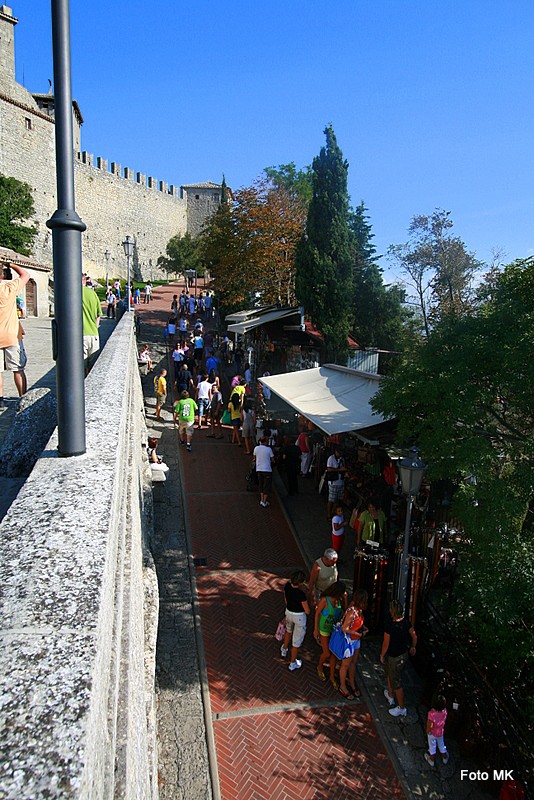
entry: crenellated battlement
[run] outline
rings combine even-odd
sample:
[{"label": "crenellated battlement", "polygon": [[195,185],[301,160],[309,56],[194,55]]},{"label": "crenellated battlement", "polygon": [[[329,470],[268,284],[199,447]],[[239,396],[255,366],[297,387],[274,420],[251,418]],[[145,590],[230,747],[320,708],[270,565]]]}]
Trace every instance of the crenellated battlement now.
[{"label": "crenellated battlement", "polygon": [[138,171],[136,172],[130,168],[113,161],[111,163],[106,159],[99,156],[95,157],[86,151],[76,152],[76,158],[79,163],[95,169],[100,172],[112,175],[128,182],[136,184],[145,189],[147,188],[175,198],[179,200],[181,199],[179,188],[172,184],[162,181]]}]

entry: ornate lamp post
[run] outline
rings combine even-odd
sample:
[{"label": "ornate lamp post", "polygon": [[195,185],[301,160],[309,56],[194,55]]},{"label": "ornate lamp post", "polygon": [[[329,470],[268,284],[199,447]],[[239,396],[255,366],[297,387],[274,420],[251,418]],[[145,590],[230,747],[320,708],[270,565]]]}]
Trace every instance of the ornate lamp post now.
[{"label": "ornate lamp post", "polygon": [[134,243],[131,241],[130,236],[126,236],[125,241],[122,243],[127,260],[127,311],[130,312],[131,310],[131,289],[130,285],[131,263],[131,258],[133,254],[134,247]]},{"label": "ornate lamp post", "polygon": [[409,452],[409,456],[399,460],[398,465],[402,491],[407,498],[406,522],[405,526],[403,559],[399,573],[399,583],[397,593],[398,598],[402,603],[405,610],[406,608],[406,596],[408,572],[408,558],[412,510],[414,498],[418,495],[421,486],[423,475],[427,465],[419,458],[418,448],[414,447]]}]

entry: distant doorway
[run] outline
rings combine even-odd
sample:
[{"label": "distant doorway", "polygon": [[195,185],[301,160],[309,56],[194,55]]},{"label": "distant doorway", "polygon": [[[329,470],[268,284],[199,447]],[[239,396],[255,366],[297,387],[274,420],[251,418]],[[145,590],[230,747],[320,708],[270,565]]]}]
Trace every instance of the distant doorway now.
[{"label": "distant doorway", "polygon": [[25,311],[27,316],[37,316],[38,312],[37,305],[37,289],[35,281],[31,278],[26,285],[26,307]]}]

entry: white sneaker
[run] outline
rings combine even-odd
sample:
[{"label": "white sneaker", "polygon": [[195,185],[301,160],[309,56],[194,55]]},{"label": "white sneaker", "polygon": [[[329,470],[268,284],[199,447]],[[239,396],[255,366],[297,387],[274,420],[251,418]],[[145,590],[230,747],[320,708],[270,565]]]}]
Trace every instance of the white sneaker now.
[{"label": "white sneaker", "polygon": [[448,753],[443,754],[443,764],[446,765],[448,764],[449,760],[449,753],[447,752]]},{"label": "white sneaker", "polygon": [[435,760],[429,753],[425,752],[424,757],[427,763],[432,767],[434,767],[435,763]]},{"label": "white sneaker", "polygon": [[288,652],[288,648],[286,648],[282,645],[280,649],[281,655],[284,659],[287,656]]},{"label": "white sneaker", "polygon": [[385,688],[383,693],[387,701],[390,706],[393,706],[395,702],[394,697],[390,695],[387,688]]},{"label": "white sneaker", "polygon": [[302,661],[298,659],[297,658],[294,662],[290,663],[289,668],[290,671],[294,671],[301,668],[302,666]]},{"label": "white sneaker", "polygon": [[389,714],[395,717],[404,716],[408,715],[407,714],[407,709],[405,708],[401,708],[400,706],[396,706],[396,707],[389,709]]}]

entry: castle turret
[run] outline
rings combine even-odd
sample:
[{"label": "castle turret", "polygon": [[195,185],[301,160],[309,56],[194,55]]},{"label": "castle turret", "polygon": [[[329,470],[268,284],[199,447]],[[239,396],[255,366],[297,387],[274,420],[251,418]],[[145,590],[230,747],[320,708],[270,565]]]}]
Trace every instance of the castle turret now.
[{"label": "castle turret", "polygon": [[7,87],[11,87],[15,82],[15,61],[14,38],[14,28],[18,21],[13,15],[12,9],[3,4],[0,8],[0,90],[5,91]]}]

